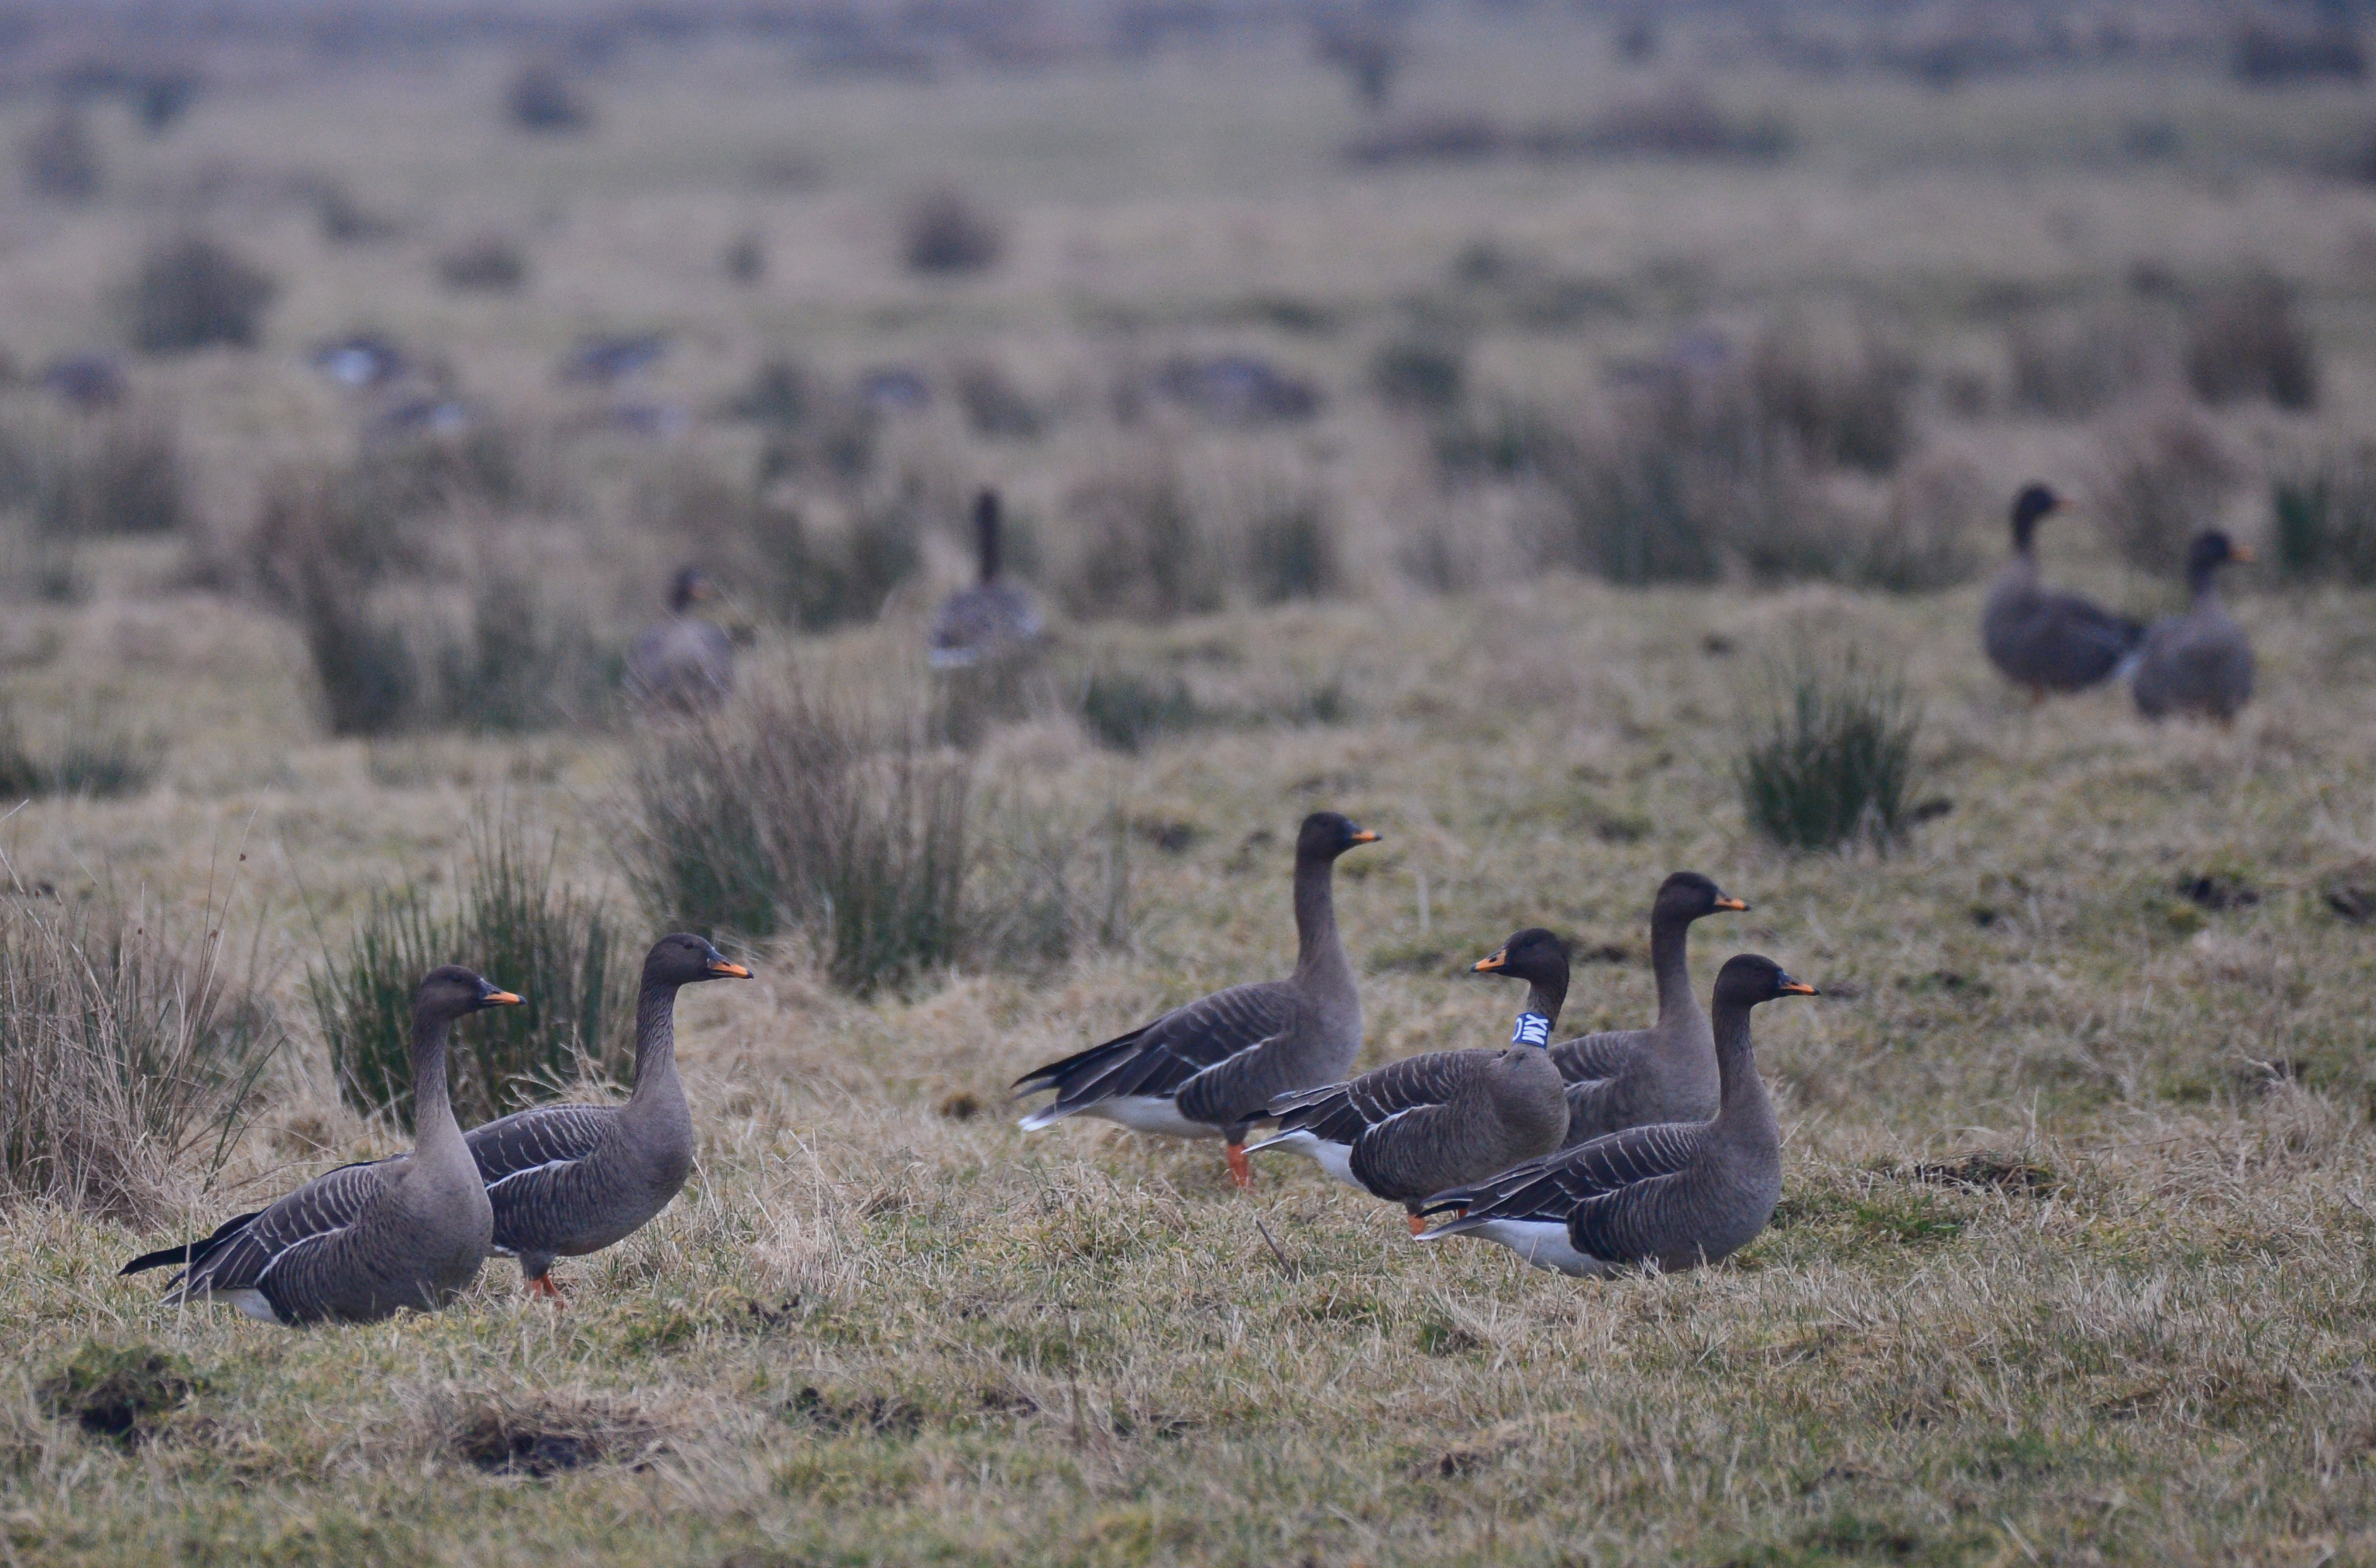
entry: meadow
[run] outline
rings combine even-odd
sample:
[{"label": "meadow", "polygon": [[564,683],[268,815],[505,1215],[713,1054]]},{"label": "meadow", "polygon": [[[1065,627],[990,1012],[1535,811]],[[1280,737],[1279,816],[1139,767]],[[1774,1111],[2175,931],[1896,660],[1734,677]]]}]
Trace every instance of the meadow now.
[{"label": "meadow", "polygon": [[[568,26],[346,50],[279,20],[213,42],[195,103],[155,137],[105,95],[81,110],[97,188],[0,196],[0,689],[9,719],[0,1050],[30,1050],[18,966],[36,929],[159,956],[164,1012],[206,992],[274,1046],[246,1093],[208,1088],[172,1146],[144,1138],[77,1189],[34,1141],[44,1087],[2,1063],[0,1556],[11,1562],[1327,1563],[2332,1562],[2376,1556],[2370,996],[2376,980],[2376,489],[2363,448],[2376,370],[2374,116],[2358,82],[2239,83],[2220,14],[2106,9],[2081,48],[2025,53],[1944,87],[1899,63],[1929,14],[1680,12],[1634,61],[1619,14],[1481,6],[1414,14],[1386,108],[1365,113],[1299,21],[1234,24],[1110,50],[1068,12],[1006,34],[636,30],[579,48]],[[556,1313],[497,1258],[450,1312],[303,1333],[159,1301],[119,1264],[405,1135],[345,1093],[309,982],[395,895],[454,909],[491,823],[508,823],[639,956],[662,918],[634,855],[670,732],[614,701],[616,655],[683,560],[710,563],[742,642],[738,717],[793,692],[883,723],[968,786],[967,939],[853,981],[813,922],[719,935],[758,979],[685,993],[678,1036],[702,1147],[691,1185],[644,1233],[557,1271],[572,1299]],[[1479,1242],[1414,1246],[1397,1211],[1275,1155],[1236,1193],[1218,1152],[1073,1123],[1027,1137],[1004,1099],[1016,1075],[1218,987],[1284,972],[1294,826],[1325,806],[1384,836],[1340,865],[1336,903],[1363,986],[1364,1063],[1504,1039],[1515,988],[1462,971],[1521,926],[1551,925],[1580,953],[1562,1033],[1647,1019],[1646,904],[1668,871],[1699,869],[1753,906],[1695,929],[1694,974],[1757,950],[1824,990],[1756,1019],[1786,1133],[1784,1204],[1764,1236],[1717,1268],[1575,1282]],[[2229,592],[2259,650],[2261,695],[2233,728],[2143,722],[2116,686],[2033,708],[1980,659],[1976,622],[2014,490],[2041,477],[2075,500],[2043,535],[2049,575],[2141,614],[2174,608],[2173,540],[2215,521],[2263,550]],[[1786,852],[1746,823],[1733,767],[1771,661],[1811,643],[1884,660],[1920,708],[1911,826],[1895,841]],[[1023,689],[955,703],[923,659],[931,606],[968,576],[965,502],[999,485],[1056,637]],[[129,352],[126,280],[181,233],[203,233],[273,281],[252,344]],[[125,39],[67,16],[10,47],[0,147],[30,148],[55,120],[58,64]],[[538,134],[504,113],[525,58],[564,57],[587,123]],[[987,266],[903,265],[932,192],[995,232]],[[368,330],[416,362],[393,387],[342,388],[308,353]],[[130,383],[114,408],[67,410],[43,368],[104,346]],[[655,333],[666,357],[613,382],[557,374],[588,336]],[[170,446],[167,526],[105,486],[147,439]],[[1191,372],[1229,355],[1313,395],[1218,402]],[[1657,100],[1700,101],[1739,147],[1637,131]],[[411,695],[378,709],[338,680],[401,645]],[[517,287],[457,283],[454,257],[493,244],[522,263]],[[2314,396],[2284,379],[2296,343],[2314,345]],[[402,422],[450,400],[459,435]],[[2322,544],[2284,532],[2311,495]]]}]

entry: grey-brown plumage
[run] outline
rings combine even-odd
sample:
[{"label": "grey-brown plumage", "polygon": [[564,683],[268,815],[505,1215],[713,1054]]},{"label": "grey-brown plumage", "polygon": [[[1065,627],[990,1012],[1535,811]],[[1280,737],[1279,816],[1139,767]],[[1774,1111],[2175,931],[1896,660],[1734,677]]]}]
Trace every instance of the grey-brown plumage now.
[{"label": "grey-brown plumage", "polygon": [[1566,945],[1547,929],[1527,928],[1473,968],[1478,972],[1500,972],[1530,981],[1529,993],[1508,1048],[1430,1052],[1395,1062],[1349,1081],[1277,1097],[1267,1107],[1278,1131],[1248,1152],[1278,1146],[1310,1155],[1329,1173],[1385,1200],[1403,1203],[1415,1218],[1419,1202],[1438,1191],[1479,1179],[1560,1146],[1569,1121],[1565,1088],[1545,1049],[1568,990],[1569,960]]},{"label": "grey-brown plumage", "polygon": [[1252,1182],[1243,1149],[1244,1133],[1278,1094],[1336,1081],[1349,1069],[1360,1048],[1359,991],[1335,921],[1332,890],[1334,863],[1344,851],[1379,837],[1333,811],[1309,814],[1298,833],[1293,903],[1300,946],[1296,970],[1286,980],[1234,987],[1185,1004],[1123,1036],[1027,1074],[1013,1085],[1017,1096],[1053,1089],[1056,1099],[1021,1120],[1025,1131],[1038,1130],[1073,1114],[1097,1115],[1142,1132],[1225,1138],[1231,1174],[1241,1187]]},{"label": "grey-brown plumage", "polygon": [[731,694],[734,683],[734,649],[727,633],[694,613],[695,605],[716,595],[716,588],[699,566],[687,565],[672,580],[669,599],[671,617],[644,630],[630,646],[625,658],[625,685],[630,697],[648,707],[700,712],[719,707]]},{"label": "grey-brown plumage", "polygon": [[610,1246],[640,1229],[667,1206],[688,1177],[695,1152],[694,1130],[674,1059],[673,1006],[682,985],[722,978],[751,978],[749,969],[731,962],[697,934],[675,933],[654,944],[644,967],[637,1011],[636,1081],[624,1106],[554,1105],[529,1108],[473,1129],[466,1140],[493,1208],[493,1250],[516,1256],[530,1290],[557,1298],[561,1293],[548,1276],[555,1257],[585,1255]]},{"label": "grey-brown plumage", "polygon": [[1040,640],[1045,626],[1029,592],[1002,576],[1002,528],[1000,497],[994,490],[983,489],[977,497],[974,517],[977,537],[978,579],[975,585],[951,595],[940,605],[929,633],[929,659],[933,668],[955,669],[1019,653]]},{"label": "grey-brown plumage", "polygon": [[1673,1271],[1721,1260],[1752,1240],[1768,1222],[1780,1194],[1780,1134],[1770,1100],[1756,1069],[1749,1020],[1753,1006],[1785,995],[1815,993],[1812,987],[1793,980],[1768,958],[1744,954],[1727,962],[1715,986],[1712,1012],[1723,1083],[1718,1112],[1707,1123],[1635,1127],[1520,1165],[1486,1182],[1432,1195],[1420,1206],[1421,1213],[1457,1212],[1458,1218],[1421,1235],[1424,1241],[1471,1233],[1510,1247],[1534,1265],[1574,1275],[1595,1275],[1645,1263]]},{"label": "grey-brown plumage", "polygon": [[450,1024],[469,1012],[520,1001],[464,968],[446,966],[432,970],[416,989],[412,1013],[411,1061],[417,1146],[408,1155],[335,1169],[258,1212],[236,1217],[202,1241],[146,1254],[125,1265],[123,1275],[173,1264],[184,1265],[168,1289],[167,1302],[225,1300],[251,1317],[284,1324],[376,1321],[405,1308],[430,1312],[443,1307],[473,1280],[491,1244],[493,1211],[447,1099],[446,1053]]},{"label": "grey-brown plumage", "polygon": [[2216,575],[2220,565],[2251,561],[2251,550],[2232,544],[2225,533],[2210,529],[2191,542],[2187,576],[2192,603],[2187,613],[2157,621],[2146,634],[2132,679],[2132,696],[2141,714],[2156,719],[2175,714],[2212,718],[2228,724],[2252,695],[2255,670],[2253,652],[2245,632],[2228,613],[2216,591]]},{"label": "grey-brown plumage", "polygon": [[1686,956],[1690,925],[1711,913],[1747,910],[1745,901],[1724,894],[1711,879],[1693,872],[1678,872],[1664,880],[1654,901],[1650,921],[1652,963],[1657,993],[1657,1021],[1648,1028],[1583,1035],[1551,1046],[1550,1059],[1569,1086],[1570,1122],[1565,1142],[1574,1146],[1636,1124],[1703,1121],[1715,1114],[1718,1097],[1718,1075],[1710,1023],[1693,992]]},{"label": "grey-brown plumage", "polygon": [[2011,517],[2014,555],[1993,580],[1982,611],[1982,644],[1989,659],[2009,679],[2029,689],[2034,698],[2082,690],[2110,678],[2143,640],[2145,629],[2132,619],[2109,612],[2080,595],[2048,588],[2041,583],[2034,549],[2036,524],[2061,506],[2061,499],[2043,484],[2030,484],[2017,495]]}]

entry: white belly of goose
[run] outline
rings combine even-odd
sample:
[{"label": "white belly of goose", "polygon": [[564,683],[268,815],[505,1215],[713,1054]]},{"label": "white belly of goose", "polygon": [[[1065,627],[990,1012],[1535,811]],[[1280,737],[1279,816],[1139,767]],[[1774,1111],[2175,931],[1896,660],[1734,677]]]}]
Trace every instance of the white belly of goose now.
[{"label": "white belly of goose", "polygon": [[[1533,1266],[1574,1277],[1598,1277],[1607,1274],[1612,1266],[1609,1262],[1580,1252],[1574,1247],[1564,1221],[1493,1219],[1463,1230],[1460,1234],[1477,1236],[1509,1248]],[[1422,1232],[1420,1241],[1432,1241],[1441,1238],[1443,1230]]]},{"label": "white belly of goose", "polygon": [[[1136,1132],[1193,1138],[1219,1137],[1222,1128],[1189,1119],[1180,1112],[1175,1099],[1170,1097],[1127,1096],[1105,1099],[1081,1109],[1076,1114],[1107,1119]],[[1044,1112],[1025,1119],[1021,1124],[1026,1131],[1036,1130],[1056,1118],[1040,1119]]]},{"label": "white belly of goose", "polygon": [[1309,1131],[1295,1130],[1248,1146],[1249,1154],[1267,1148],[1282,1148],[1303,1154],[1313,1159],[1328,1175],[1348,1185],[1360,1186],[1349,1169],[1350,1147],[1347,1145],[1322,1139]]}]

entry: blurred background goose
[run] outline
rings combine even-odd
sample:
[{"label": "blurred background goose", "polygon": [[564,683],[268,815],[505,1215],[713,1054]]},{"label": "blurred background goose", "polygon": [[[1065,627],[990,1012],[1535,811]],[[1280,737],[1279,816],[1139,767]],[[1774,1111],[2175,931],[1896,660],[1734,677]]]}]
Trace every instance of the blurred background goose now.
[{"label": "blurred background goose", "polygon": [[493,1250],[517,1257],[529,1289],[559,1301],[563,1294],[548,1274],[557,1256],[581,1256],[601,1250],[630,1235],[664,1210],[685,1182],[695,1155],[695,1135],[674,1059],[673,1008],[681,986],[722,978],[751,979],[750,969],[728,960],[701,936],[681,932],[662,938],[649,951],[643,969],[636,1020],[636,1052],[633,1091],[624,1106],[546,1105],[529,1108],[473,1129],[466,1140],[493,1208]]},{"label": "blurred background goose", "polygon": [[1506,1049],[1438,1051],[1406,1058],[1347,1082],[1274,1098],[1267,1109],[1279,1129],[1248,1152],[1280,1146],[1312,1156],[1330,1175],[1408,1208],[1413,1233],[1423,1228],[1417,1212],[1420,1201],[1449,1187],[1478,1180],[1560,1146],[1569,1121],[1565,1087],[1546,1050],[1568,988],[1569,956],[1567,945],[1547,929],[1528,928],[1472,967],[1475,973],[1501,973],[1529,981],[1529,992]]},{"label": "blurred background goose", "polygon": [[417,1146],[409,1155],[339,1168],[297,1189],[264,1210],[232,1218],[205,1240],[142,1255],[123,1267],[123,1276],[177,1263],[185,1270],[168,1286],[167,1302],[225,1300],[249,1316],[280,1324],[376,1321],[405,1308],[432,1312],[446,1305],[474,1278],[492,1241],[493,1211],[449,1104],[446,1071],[447,1040],[453,1020],[488,1007],[518,1004],[521,999],[464,968],[445,965],[429,972],[416,989],[412,1010],[411,1063]]},{"label": "blurred background goose", "polygon": [[998,492],[985,488],[978,495],[974,508],[978,572],[977,584],[951,595],[940,606],[929,632],[930,662],[936,669],[957,669],[1028,648],[1042,636],[1044,623],[1028,592],[1002,577],[1002,517]]},{"label": "blurred background goose", "polygon": [[2145,630],[2132,619],[2109,612],[2080,595],[2047,588],[2041,584],[2033,545],[2037,522],[2061,508],[2061,499],[2044,484],[2031,483],[2017,495],[2011,517],[2014,556],[1994,578],[1982,609],[1982,643],[1989,659],[2009,679],[2026,688],[2037,702],[2050,693],[2074,693],[2111,678],[2142,640]]},{"label": "blurred background goose", "polygon": [[1646,1263],[1672,1271],[1722,1260],[1763,1230],[1780,1195],[1779,1132],[1769,1098],[1756,1070],[1749,1022],[1753,1006],[1784,996],[1817,993],[1766,957],[1744,954],[1729,960],[1717,978],[1712,1012],[1723,1086],[1718,1113],[1705,1123],[1640,1126],[1527,1162],[1482,1182],[1437,1194],[1420,1206],[1423,1214],[1456,1210],[1460,1218],[1420,1235],[1423,1241],[1471,1232],[1511,1248],[1534,1265],[1581,1277]]},{"label": "blurred background goose", "polygon": [[1379,837],[1337,813],[1323,811],[1306,816],[1298,834],[1293,886],[1299,955],[1296,970],[1285,980],[1238,986],[1187,1004],[1129,1033],[1027,1074],[1012,1086],[1018,1096],[1053,1089],[1056,1099],[1020,1121],[1025,1131],[1040,1130],[1075,1113],[1099,1116],[1137,1131],[1191,1137],[1221,1136],[1232,1177],[1241,1188],[1252,1184],[1243,1145],[1246,1132],[1278,1094],[1336,1081],[1359,1054],[1361,1034],[1359,993],[1333,909],[1333,867],[1341,853]]},{"label": "blurred background goose", "polygon": [[2197,536],[2191,543],[2186,574],[2192,604],[2187,612],[2157,621],[2146,635],[2132,678],[2132,696],[2141,714],[2156,719],[2174,714],[2208,717],[2228,724],[2253,695],[2255,659],[2248,636],[2228,613],[2216,591],[2216,574],[2225,564],[2248,564],[2254,558],[2249,548],[2234,545],[2224,532],[2211,529]]},{"label": "blurred background goose", "polygon": [[731,694],[734,683],[734,649],[726,632],[693,612],[695,605],[717,597],[716,586],[700,566],[687,564],[672,579],[668,600],[671,617],[646,629],[632,642],[625,659],[625,684],[631,698],[652,707],[695,711],[715,708]]},{"label": "blurred background goose", "polygon": [[1747,902],[1724,894],[1714,881],[1695,872],[1677,872],[1664,880],[1655,899],[1650,921],[1651,955],[1657,996],[1657,1017],[1649,1028],[1584,1035],[1551,1046],[1550,1059],[1567,1083],[1570,1116],[1565,1142],[1573,1146],[1635,1124],[1702,1121],[1716,1114],[1719,1078],[1711,1026],[1693,992],[1686,956],[1690,927],[1699,919],[1719,911],[1747,911]]}]

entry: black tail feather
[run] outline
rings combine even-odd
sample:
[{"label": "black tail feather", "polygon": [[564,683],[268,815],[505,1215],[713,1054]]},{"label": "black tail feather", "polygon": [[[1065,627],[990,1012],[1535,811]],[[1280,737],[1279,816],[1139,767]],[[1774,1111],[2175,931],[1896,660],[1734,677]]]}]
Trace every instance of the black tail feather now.
[{"label": "black tail feather", "polygon": [[119,1277],[150,1269],[171,1265],[194,1267],[242,1232],[263,1211],[255,1211],[232,1218],[206,1238],[146,1253],[133,1259],[119,1270]]},{"label": "black tail feather", "polygon": [[1061,1099],[1068,1097],[1075,1088],[1111,1071],[1136,1050],[1144,1027],[1037,1069],[1014,1081],[1010,1092],[1018,1097],[1048,1089],[1055,1089]]}]

